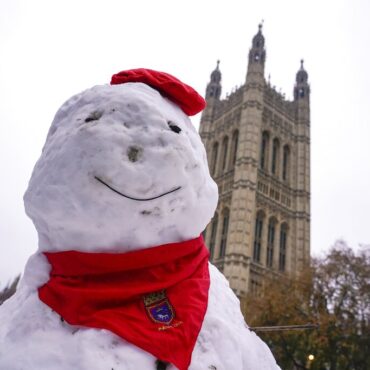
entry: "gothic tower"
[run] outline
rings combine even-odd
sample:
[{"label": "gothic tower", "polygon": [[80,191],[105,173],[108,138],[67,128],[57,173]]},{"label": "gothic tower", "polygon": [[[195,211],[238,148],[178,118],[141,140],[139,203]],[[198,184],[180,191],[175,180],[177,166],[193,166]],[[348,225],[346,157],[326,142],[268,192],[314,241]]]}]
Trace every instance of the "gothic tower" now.
[{"label": "gothic tower", "polygon": [[264,71],[266,56],[264,35],[260,24],[258,32],[252,40],[245,83],[225,98],[221,99],[221,74],[218,61],[206,90],[207,107],[203,112],[200,125],[200,134],[205,145],[208,157],[210,172],[218,185],[220,197],[216,213],[204,233],[210,252],[212,261],[226,276],[235,292],[242,297],[249,291],[257,291],[262,284],[263,277],[267,274],[288,274],[292,276],[300,272],[303,266],[308,263],[310,252],[310,112],[308,75],[303,66],[303,60],[297,73],[293,101],[287,100],[265,80]]}]

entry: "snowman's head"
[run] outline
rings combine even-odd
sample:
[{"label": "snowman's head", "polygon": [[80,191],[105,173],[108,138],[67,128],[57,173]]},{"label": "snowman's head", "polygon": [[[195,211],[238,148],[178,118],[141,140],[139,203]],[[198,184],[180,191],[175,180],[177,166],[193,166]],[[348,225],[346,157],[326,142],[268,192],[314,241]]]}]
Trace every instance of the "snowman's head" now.
[{"label": "snowman's head", "polygon": [[123,252],[161,244],[186,240],[199,236],[213,215],[218,199],[217,187],[209,174],[205,150],[199,136],[188,117],[179,106],[161,95],[157,90],[141,82],[129,82],[124,84],[96,86],[71,98],[58,111],[52,124],[41,156],[35,167],[24,198],[26,212],[33,221],[39,233],[39,246],[42,251],[66,250]]}]

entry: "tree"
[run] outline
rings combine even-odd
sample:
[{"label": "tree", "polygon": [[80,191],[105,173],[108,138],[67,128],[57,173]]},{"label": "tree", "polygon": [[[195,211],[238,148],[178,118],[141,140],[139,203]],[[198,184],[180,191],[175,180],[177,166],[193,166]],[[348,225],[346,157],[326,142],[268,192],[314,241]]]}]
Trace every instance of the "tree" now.
[{"label": "tree", "polygon": [[12,296],[15,292],[19,281],[20,279],[20,275],[19,275],[7,286],[1,291],[0,292],[0,305],[6,300]]},{"label": "tree", "polygon": [[331,250],[327,257],[320,261],[316,261],[314,285],[315,297],[314,303],[318,306],[318,311],[323,313],[319,316],[321,329],[317,334],[321,344],[317,349],[319,357],[326,357],[327,368],[331,370],[352,369],[370,369],[370,362],[368,354],[370,346],[370,247],[363,247],[357,255],[341,240]]},{"label": "tree", "polygon": [[[252,326],[275,326],[314,323],[319,325],[318,330],[261,333],[261,337],[269,344],[279,364],[284,370],[295,369],[330,370],[364,370],[370,368],[369,354],[370,312],[370,247],[364,247],[356,254],[342,241],[336,243],[326,257],[312,260],[311,266],[307,267],[297,278],[293,279],[286,276],[277,274],[266,278],[262,290],[258,296],[249,295],[244,302],[245,314],[248,323]],[[308,360],[309,354],[314,355],[314,359]]]}]

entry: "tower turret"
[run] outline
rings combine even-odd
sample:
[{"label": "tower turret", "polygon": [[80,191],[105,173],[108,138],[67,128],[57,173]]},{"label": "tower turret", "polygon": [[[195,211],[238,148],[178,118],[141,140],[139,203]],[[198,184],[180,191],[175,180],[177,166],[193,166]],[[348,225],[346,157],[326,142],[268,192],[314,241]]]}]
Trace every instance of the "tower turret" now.
[{"label": "tower turret", "polygon": [[199,132],[204,144],[206,148],[208,144],[211,130],[211,123],[220,101],[221,91],[221,80],[222,76],[219,67],[220,62],[218,59],[216,67],[212,72],[210,77],[210,81],[207,85],[205,98],[207,103],[206,108],[203,110],[200,122]]},{"label": "tower turret", "polygon": [[301,62],[301,66],[299,70],[296,75],[296,82],[294,88],[294,100],[305,99],[309,99],[310,87],[308,83],[308,74],[304,68],[303,64],[304,62],[302,58]]},{"label": "tower turret", "polygon": [[304,68],[303,63],[301,59],[301,66],[299,70],[296,74],[296,80],[294,88],[294,100],[296,107],[296,135],[301,139],[297,141],[296,148],[297,156],[296,161],[297,169],[299,169],[296,174],[296,182],[295,187],[300,194],[303,194],[303,199],[297,203],[297,211],[301,216],[297,223],[297,230],[295,243],[296,247],[296,259],[295,263],[298,271],[309,261],[310,225],[310,102],[309,98],[310,94],[310,86],[308,83],[308,74]]},{"label": "tower turret", "polygon": [[257,75],[255,77],[264,78],[264,69],[266,56],[266,52],[264,47],[265,43],[265,39],[262,33],[262,24],[259,24],[258,28],[259,28],[257,34],[253,37],[252,42],[252,46],[249,52],[249,58],[247,75],[247,79],[253,75]]},{"label": "tower turret", "polygon": [[216,69],[211,73],[211,79],[207,86],[206,91],[206,100],[213,99],[219,100],[221,93],[221,88],[222,90],[221,83],[221,73],[219,69],[219,65],[220,61],[218,59]]}]

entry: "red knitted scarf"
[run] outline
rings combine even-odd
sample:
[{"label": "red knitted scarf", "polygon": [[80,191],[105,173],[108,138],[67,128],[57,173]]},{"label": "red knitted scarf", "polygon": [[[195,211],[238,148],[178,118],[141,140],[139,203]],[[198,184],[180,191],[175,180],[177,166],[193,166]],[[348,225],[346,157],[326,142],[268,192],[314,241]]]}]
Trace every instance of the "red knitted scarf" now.
[{"label": "red knitted scarf", "polygon": [[58,252],[45,254],[52,268],[49,281],[39,289],[39,298],[65,319],[69,324],[109,330],[131,343],[150,353],[159,359],[173,364],[181,370],[187,370],[190,363],[192,352],[202,324],[207,307],[210,282],[208,266],[208,252],[201,237],[188,241],[163,245],[147,249],[120,254],[106,253],[86,253],[75,251]]}]

